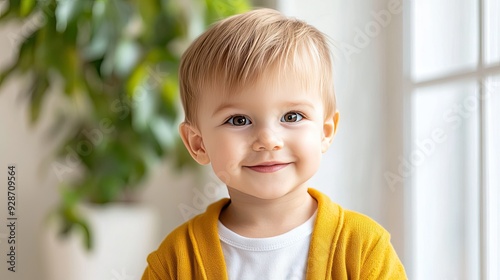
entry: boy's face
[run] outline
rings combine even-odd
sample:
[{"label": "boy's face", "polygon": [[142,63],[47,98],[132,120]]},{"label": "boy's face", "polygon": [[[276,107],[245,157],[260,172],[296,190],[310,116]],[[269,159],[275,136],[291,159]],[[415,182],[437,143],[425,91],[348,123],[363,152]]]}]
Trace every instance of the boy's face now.
[{"label": "boy's face", "polygon": [[239,93],[223,98],[214,94],[206,94],[199,100],[198,123],[196,128],[182,123],[180,130],[184,142],[194,159],[201,164],[211,163],[214,172],[228,187],[260,199],[272,199],[281,197],[299,188],[308,188],[305,184],[318,170],[322,154],[326,151],[334,136],[338,118],[338,112],[325,120],[322,99],[319,93],[307,93],[289,83],[283,86],[270,87],[264,83],[259,83]]}]

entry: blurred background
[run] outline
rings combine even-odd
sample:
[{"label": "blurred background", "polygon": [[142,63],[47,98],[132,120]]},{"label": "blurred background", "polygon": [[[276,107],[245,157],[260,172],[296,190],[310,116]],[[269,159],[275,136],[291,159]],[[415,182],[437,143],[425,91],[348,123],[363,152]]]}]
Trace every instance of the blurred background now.
[{"label": "blurred background", "polygon": [[[0,104],[0,209],[1,279],[139,279],[146,264],[146,257],[172,229],[203,210],[211,202],[227,194],[210,169],[196,167],[179,144],[176,133],[182,115],[177,98],[176,69],[179,57],[191,40],[217,19],[256,7],[270,7],[306,21],[328,35],[333,47],[335,84],[340,120],[334,143],[324,157],[320,171],[309,184],[324,192],[344,207],[367,214],[385,227],[392,235],[392,242],[404,264],[410,279],[500,279],[500,125],[500,0],[420,1],[386,0],[311,0],[197,1],[69,0],[3,1],[0,5]],[[16,242],[14,264],[10,247],[14,238]],[[14,232],[6,225],[14,221]],[[8,200],[17,202],[10,210]],[[7,270],[15,264],[16,273]]]}]

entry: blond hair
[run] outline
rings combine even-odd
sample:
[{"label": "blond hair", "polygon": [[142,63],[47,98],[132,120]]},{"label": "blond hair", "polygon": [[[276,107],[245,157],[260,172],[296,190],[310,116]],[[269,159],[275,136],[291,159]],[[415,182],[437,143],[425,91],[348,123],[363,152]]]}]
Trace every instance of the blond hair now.
[{"label": "blond hair", "polygon": [[216,91],[225,95],[236,93],[242,88],[252,84],[264,77],[268,78],[270,74],[277,74],[279,78],[293,77],[294,81],[298,81],[303,88],[307,90],[319,91],[323,99],[325,113],[325,117],[332,116],[335,112],[336,103],[333,86],[333,77],[329,46],[325,35],[312,26],[300,20],[289,18],[274,10],[268,9],[259,9],[233,16],[218,22],[212,26],[192,43],[182,56],[179,71],[180,93],[185,115],[185,122],[195,125],[199,96],[211,91]]}]

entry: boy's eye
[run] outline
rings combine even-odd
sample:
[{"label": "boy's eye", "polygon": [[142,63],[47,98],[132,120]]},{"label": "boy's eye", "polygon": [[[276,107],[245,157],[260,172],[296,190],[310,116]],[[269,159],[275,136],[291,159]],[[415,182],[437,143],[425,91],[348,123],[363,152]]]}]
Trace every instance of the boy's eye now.
[{"label": "boy's eye", "polygon": [[226,122],[232,125],[236,126],[240,126],[247,125],[251,124],[251,122],[248,118],[244,116],[239,115],[237,116],[233,116],[229,118]]},{"label": "boy's eye", "polygon": [[303,119],[303,117],[300,113],[294,112],[289,112],[282,116],[281,121],[282,122],[297,122]]}]

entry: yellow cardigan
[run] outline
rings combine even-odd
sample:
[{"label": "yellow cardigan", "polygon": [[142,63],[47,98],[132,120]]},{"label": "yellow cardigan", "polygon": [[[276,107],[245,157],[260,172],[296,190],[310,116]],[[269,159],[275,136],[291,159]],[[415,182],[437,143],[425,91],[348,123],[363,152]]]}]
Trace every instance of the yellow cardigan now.
[{"label": "yellow cardigan", "polygon": [[[343,209],[317,190],[309,189],[310,195],[318,201],[318,209],[309,251],[306,278],[311,280],[328,279],[407,279],[404,268],[390,242],[390,236],[388,232],[373,220],[361,214]],[[229,199],[225,198],[209,206],[206,212],[197,216],[180,226],[167,236],[156,251],[152,252],[148,257],[148,265],[142,277],[143,280],[173,279],[190,280],[195,279],[224,280],[228,279],[224,258],[218,234],[217,224],[220,211],[229,203]]]}]

